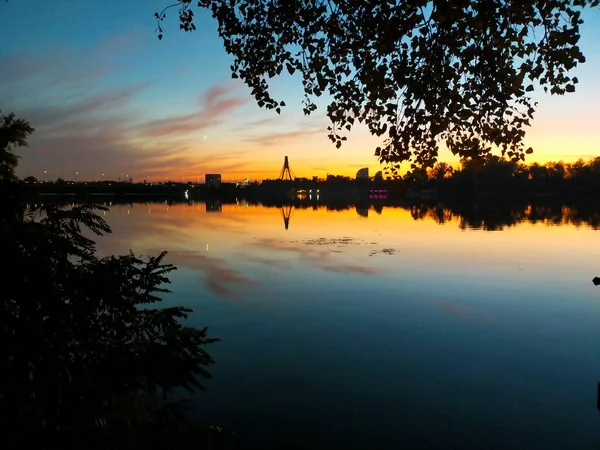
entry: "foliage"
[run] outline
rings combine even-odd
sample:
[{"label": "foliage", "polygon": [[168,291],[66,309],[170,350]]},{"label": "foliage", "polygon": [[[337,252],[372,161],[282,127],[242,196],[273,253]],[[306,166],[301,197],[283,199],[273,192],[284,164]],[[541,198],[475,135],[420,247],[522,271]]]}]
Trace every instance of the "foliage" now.
[{"label": "foliage", "polygon": [[[5,262],[3,272],[3,294],[0,303],[0,355],[2,378],[0,386],[0,418],[4,428],[3,442],[10,448],[24,447],[34,442],[44,442],[46,447],[67,448],[134,448],[167,446],[180,436],[181,423],[170,419],[174,406],[169,404],[167,395],[182,389],[192,391],[203,388],[200,379],[211,377],[206,368],[213,361],[204,346],[216,340],[208,337],[206,328],[201,330],[185,326],[182,322],[192,310],[179,307],[159,308],[160,295],[170,292],[163,286],[169,282],[167,276],[175,267],[162,263],[166,252],[144,261],[132,254],[100,258],[96,254],[95,242],[84,234],[100,235],[111,232],[109,226],[95,211],[103,207],[84,205],[65,210],[54,206],[45,206],[26,212],[14,206],[19,201],[18,195],[6,196],[7,188],[18,194],[19,188],[12,173],[3,182],[0,210],[19,210],[20,214],[3,214],[0,218],[0,244]],[[13,134],[4,131],[2,156],[9,159],[14,147],[26,143],[25,138],[32,130],[26,122],[2,117]]]},{"label": "foliage", "polygon": [[436,164],[429,172],[430,178],[437,180],[442,180],[452,175],[454,171],[453,167],[447,163],[442,162]]},{"label": "foliage", "polygon": [[309,114],[316,109],[314,98],[328,93],[332,98],[326,112],[332,123],[329,137],[339,148],[356,121],[367,125],[371,133],[388,138],[374,153],[396,173],[402,161],[412,161],[411,169],[431,167],[436,160],[440,143],[444,143],[454,154],[464,158],[482,158],[496,148],[513,161],[523,160],[533,149],[524,149],[523,138],[537,106],[531,94],[538,88],[555,95],[574,91],[578,78],[569,76],[569,70],[586,61],[578,46],[582,8],[599,6],[600,0],[539,0],[515,1],[493,0],[282,0],[278,1],[264,0],[180,0],[156,15],[159,40],[163,37],[163,21],[169,8],[177,8],[181,30],[194,31],[194,6],[209,9],[218,22],[218,31],[227,52],[233,56],[232,76],[246,82],[260,106],[280,112],[285,103],[272,98],[268,81],[284,72],[301,74],[304,91],[304,113]]},{"label": "foliage", "polygon": [[16,181],[15,170],[18,163],[18,158],[14,151],[15,148],[27,146],[27,138],[34,130],[26,120],[17,118],[14,114],[2,115],[2,111],[0,108],[0,181]]},{"label": "foliage", "polygon": [[[574,163],[554,162],[549,162],[544,165],[535,162],[529,166],[491,155],[476,164],[471,160],[463,161],[461,167],[456,169],[446,163],[438,163],[428,173],[428,187],[438,187],[442,193],[465,193],[472,194],[490,192],[506,194],[543,194],[568,195],[574,198],[581,197],[591,197],[600,194],[600,157],[585,161],[581,159]],[[447,174],[442,177],[441,172]]]}]

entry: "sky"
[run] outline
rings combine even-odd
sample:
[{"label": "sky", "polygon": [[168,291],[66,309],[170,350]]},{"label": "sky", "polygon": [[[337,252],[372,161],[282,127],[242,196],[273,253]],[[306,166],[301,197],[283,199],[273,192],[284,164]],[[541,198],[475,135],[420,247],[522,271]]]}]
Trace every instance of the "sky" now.
[{"label": "sky", "polygon": [[[280,114],[259,108],[245,85],[230,75],[231,56],[227,55],[217,34],[216,22],[205,10],[198,10],[196,16],[197,31],[190,33],[179,32],[175,9],[164,23],[165,35],[161,42],[156,38],[153,14],[170,3],[166,0],[10,0],[0,3],[0,108],[3,113],[13,112],[29,121],[36,130],[27,149],[22,150],[18,174],[46,179],[99,179],[204,180],[204,173],[222,173],[224,180],[277,178],[287,154],[294,176],[325,176],[329,173],[353,176],[360,167],[369,167],[372,174],[383,168],[372,153],[383,140],[370,135],[365,127],[357,126],[339,150],[327,138],[325,104],[317,103],[319,109],[310,116],[304,116],[301,105],[302,87],[299,78],[286,75],[271,81],[273,95],[287,104]],[[567,161],[600,156],[600,48],[595,44],[600,37],[600,8],[585,12],[580,46],[588,61],[573,71],[580,81],[576,93],[565,96],[539,95],[539,109],[525,141],[536,150],[527,162]],[[454,164],[457,158],[443,150],[440,158]]]}]

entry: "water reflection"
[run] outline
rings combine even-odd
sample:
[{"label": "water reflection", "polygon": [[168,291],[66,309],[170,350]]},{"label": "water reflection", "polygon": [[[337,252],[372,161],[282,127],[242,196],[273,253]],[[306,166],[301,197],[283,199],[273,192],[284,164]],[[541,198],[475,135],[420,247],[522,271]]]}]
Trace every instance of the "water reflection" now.
[{"label": "water reflection", "polygon": [[600,229],[600,207],[595,204],[564,205],[560,204],[524,204],[500,202],[481,205],[469,203],[443,204],[388,204],[380,202],[359,205],[338,203],[326,204],[303,203],[299,202],[283,205],[251,204],[244,200],[229,204],[222,204],[219,200],[200,203],[190,201],[178,202],[160,200],[155,202],[103,202],[104,206],[129,206],[128,210],[134,206],[147,208],[147,212],[151,214],[153,206],[166,205],[167,213],[170,205],[184,205],[208,212],[222,212],[224,206],[231,212],[231,205],[247,209],[248,207],[279,208],[285,229],[290,229],[292,210],[305,210],[346,211],[354,209],[358,216],[368,218],[370,210],[379,215],[384,214],[384,209],[390,214],[394,214],[394,210],[408,211],[414,220],[431,220],[439,224],[456,223],[460,229],[478,229],[490,231],[497,231],[525,222],[534,224],[539,223],[551,226],[560,225],[588,226],[593,229]]},{"label": "water reflection", "polygon": [[363,217],[368,218],[369,212],[369,206],[360,205],[356,205],[356,211],[359,216]]},{"label": "water reflection", "polygon": [[222,341],[214,350],[216,376],[200,399],[205,419],[235,430],[252,449],[360,449],[491,448],[505,450],[519,448],[592,448],[598,441],[598,419],[593,403],[600,366],[597,344],[600,304],[589,274],[596,274],[600,246],[595,245],[599,210],[587,205],[476,205],[428,204],[394,205],[383,202],[360,205],[273,204],[268,207],[240,201],[230,204],[176,203],[114,204],[106,216],[115,233],[99,240],[100,252],[155,254],[167,249],[167,260],[180,268],[173,274],[170,301],[195,308],[197,326],[209,326]]},{"label": "water reflection", "polygon": [[[206,202],[206,212],[220,212],[222,211],[222,207],[221,202],[217,200],[218,201],[212,201]],[[190,201],[190,205],[192,204]]]},{"label": "water reflection", "polygon": [[[515,228],[519,223],[534,226],[561,226],[598,228],[600,215],[595,207],[585,206],[576,207],[548,205],[455,205],[427,204],[392,206],[379,203],[368,205],[306,205],[301,203],[266,207],[238,201],[234,204],[215,202],[204,203],[174,202],[119,203],[113,201],[106,218],[116,231],[110,238],[102,240],[101,250],[106,253],[116,253],[131,249],[149,254],[169,250],[168,259],[201,275],[206,289],[221,298],[238,298],[250,292],[262,283],[257,272],[296,271],[301,274],[308,268],[325,272],[366,276],[377,276],[390,272],[390,267],[375,261],[385,257],[398,257],[406,246],[420,250],[412,259],[421,260],[427,257],[427,251],[436,245],[448,247],[452,229],[469,229],[495,231]],[[492,265],[501,257],[512,257],[505,249],[514,246],[517,238],[512,237],[503,249],[496,251]],[[526,236],[530,228],[520,228],[520,236]],[[459,259],[466,249],[460,249],[454,257]],[[434,232],[430,226],[446,225]],[[472,238],[465,243],[467,250],[473,242]],[[278,230],[286,232],[280,237]],[[292,226],[293,216],[297,226]],[[425,228],[418,223],[429,224]],[[202,212],[218,214],[197,214]]]},{"label": "water reflection", "polygon": [[412,207],[411,214],[416,221],[429,218],[440,224],[442,224],[456,220],[461,229],[481,229],[491,231],[497,231],[525,222],[534,223],[542,223],[546,225],[573,225],[577,227],[585,225],[597,230],[600,225],[600,210],[594,205],[580,205],[575,207],[562,205],[514,205],[501,203],[494,205],[462,205],[446,206],[441,204],[433,205],[417,205]]},{"label": "water reflection", "polygon": [[281,212],[284,224],[285,230],[289,229],[290,220],[291,218],[291,214],[293,207],[292,205],[284,205],[286,206],[281,206]]}]

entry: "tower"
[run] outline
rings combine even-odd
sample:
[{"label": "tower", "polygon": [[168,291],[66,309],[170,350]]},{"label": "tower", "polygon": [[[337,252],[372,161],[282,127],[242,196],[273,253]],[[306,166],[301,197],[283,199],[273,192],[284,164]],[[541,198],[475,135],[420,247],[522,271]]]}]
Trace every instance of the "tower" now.
[{"label": "tower", "polygon": [[290,168],[289,163],[288,156],[285,156],[283,167],[281,171],[279,179],[282,180],[286,180],[293,181],[294,179],[293,175]]}]

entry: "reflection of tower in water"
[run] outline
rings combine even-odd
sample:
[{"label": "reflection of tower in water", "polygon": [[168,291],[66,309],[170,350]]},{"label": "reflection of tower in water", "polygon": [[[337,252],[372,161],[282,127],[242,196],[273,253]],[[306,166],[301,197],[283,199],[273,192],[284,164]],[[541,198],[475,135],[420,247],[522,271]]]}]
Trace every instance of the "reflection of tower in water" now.
[{"label": "reflection of tower in water", "polygon": [[291,205],[287,205],[285,206],[281,206],[281,212],[284,222],[285,230],[288,230],[293,206]]}]

